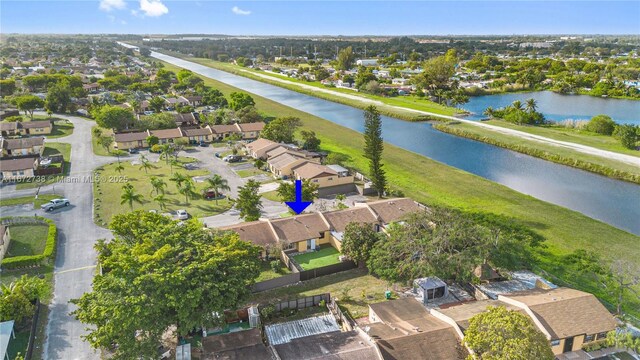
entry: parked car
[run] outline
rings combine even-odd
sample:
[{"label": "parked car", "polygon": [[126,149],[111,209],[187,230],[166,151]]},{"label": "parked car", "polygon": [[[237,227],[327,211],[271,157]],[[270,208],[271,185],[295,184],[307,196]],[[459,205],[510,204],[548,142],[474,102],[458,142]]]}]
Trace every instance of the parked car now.
[{"label": "parked car", "polygon": [[189,215],[186,210],[178,210],[176,211],[177,217],[177,219],[182,220],[187,220],[189,217]]},{"label": "parked car", "polygon": [[220,153],[217,153],[217,151],[214,155],[215,157],[220,158]]},{"label": "parked car", "polygon": [[135,154],[139,153],[139,149],[135,148],[131,148],[129,149],[128,150],[129,154]]},{"label": "parked car", "polygon": [[216,192],[214,190],[210,189],[203,192],[203,197],[208,200],[215,199],[217,198],[215,197],[221,198],[225,197],[219,193],[216,197]]},{"label": "parked car", "polygon": [[229,155],[224,158],[223,157],[223,161],[230,162],[228,163],[238,162],[242,160],[242,157],[237,155]]},{"label": "parked car", "polygon": [[69,200],[65,198],[61,198],[57,199],[54,199],[49,201],[48,203],[41,205],[41,209],[49,212],[59,208],[69,206],[70,204]]},{"label": "parked car", "polygon": [[199,144],[200,147],[207,147],[208,145],[206,142],[202,141],[200,141]]}]

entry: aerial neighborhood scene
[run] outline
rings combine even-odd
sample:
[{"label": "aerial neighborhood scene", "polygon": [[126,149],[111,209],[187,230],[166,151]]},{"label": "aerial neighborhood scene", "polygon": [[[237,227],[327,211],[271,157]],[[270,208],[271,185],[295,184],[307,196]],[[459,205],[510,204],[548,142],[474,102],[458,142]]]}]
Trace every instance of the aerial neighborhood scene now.
[{"label": "aerial neighborhood scene", "polygon": [[60,359],[293,360],[308,359],[347,360],[640,360],[640,1],[387,1],[5,0],[0,3],[0,360]]}]

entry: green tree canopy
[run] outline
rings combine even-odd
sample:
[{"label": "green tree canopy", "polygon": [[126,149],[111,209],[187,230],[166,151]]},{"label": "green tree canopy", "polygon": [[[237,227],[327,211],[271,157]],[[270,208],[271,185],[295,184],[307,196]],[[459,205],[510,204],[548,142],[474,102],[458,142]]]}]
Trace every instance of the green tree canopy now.
[{"label": "green tree canopy", "polygon": [[22,325],[25,320],[33,316],[35,311],[35,301],[42,298],[49,290],[49,286],[45,280],[37,277],[31,277],[24,275],[17,280],[9,284],[4,283],[0,284],[0,321],[15,320],[17,324]]},{"label": "green tree canopy", "polygon": [[30,116],[31,120],[33,120],[33,113],[35,109],[44,107],[45,103],[42,99],[37,96],[33,95],[22,95],[15,98],[15,103],[18,109],[23,111]]},{"label": "green tree canopy", "polygon": [[[282,203],[287,202],[296,201],[295,184],[290,182],[282,182],[276,191],[280,198]],[[310,180],[306,179],[302,181],[302,201],[311,202],[318,198],[318,191],[319,185],[312,183]]]},{"label": "green tree canopy", "polygon": [[369,258],[370,252],[373,247],[382,237],[380,233],[376,232],[372,224],[350,222],[344,231],[341,252],[357,263],[363,265]]},{"label": "green tree canopy", "polygon": [[355,55],[351,46],[346,48],[339,51],[337,59],[336,70],[340,70],[344,71],[348,70],[352,68],[355,62]]},{"label": "green tree canopy", "polygon": [[604,114],[600,114],[595,116],[591,118],[586,127],[587,130],[593,132],[604,135],[612,135],[615,129],[616,125],[612,118]]},{"label": "green tree canopy", "polygon": [[240,211],[240,217],[245,221],[254,221],[260,219],[261,210],[262,206],[261,197],[258,191],[260,187],[260,183],[252,179],[243,186],[238,188],[238,197],[232,200],[236,209]]},{"label": "green tree canopy", "polygon": [[216,89],[208,89],[203,96],[202,101],[204,105],[213,106],[219,108],[224,108],[228,106],[228,102],[223,93]]},{"label": "green tree canopy", "polygon": [[318,139],[314,131],[306,130],[302,130],[300,133],[301,136],[303,141],[302,146],[303,149],[311,151],[315,151],[319,150],[320,145],[321,141],[322,140]]},{"label": "green tree canopy", "polygon": [[223,321],[222,315],[225,310],[236,308],[240,302],[250,291],[248,287],[259,274],[259,249],[250,243],[239,240],[237,234],[227,233],[212,233],[203,229],[202,224],[194,220],[185,222],[181,225],[162,215],[140,211],[115,216],[110,226],[114,234],[114,239],[109,241],[102,240],[95,245],[103,272],[94,278],[92,291],[73,301],[78,307],[73,313],[77,319],[90,326],[91,330],[84,338],[95,348],[111,349],[115,359],[130,359],[132,353],[141,358],[155,358],[162,335],[174,325],[178,336],[203,326],[215,326]]},{"label": "green tree canopy", "polygon": [[135,116],[131,110],[122,108],[117,106],[104,106],[96,113],[96,121],[98,125],[104,128],[108,128],[118,130],[118,131],[124,129],[133,124],[135,120]]},{"label": "green tree canopy", "polygon": [[266,124],[260,136],[263,138],[271,140],[275,142],[292,143],[294,142],[294,133],[302,124],[300,119],[296,117],[280,117]]},{"label": "green tree canopy", "polygon": [[622,145],[626,148],[630,149],[634,149],[637,147],[637,143],[640,139],[640,127],[636,125],[630,124],[623,124],[616,126],[613,136],[619,139]]},{"label": "green tree canopy", "polygon": [[379,112],[375,106],[371,105],[364,110],[365,123],[364,138],[365,142],[364,151],[364,157],[369,159],[369,173],[373,186],[381,199],[386,187],[386,180],[385,171],[383,170],[382,157],[384,146],[382,135],[382,123]]},{"label": "green tree canopy", "polygon": [[245,107],[250,106],[255,106],[255,102],[253,98],[249,94],[242,92],[232,92],[230,95],[229,107],[233,110],[237,111]]},{"label": "green tree canopy", "polygon": [[551,360],[555,358],[549,342],[545,336],[535,325],[527,315],[501,307],[490,307],[487,311],[476,315],[471,318],[465,334],[464,342],[474,351],[478,359],[487,360],[518,359],[528,359]]}]

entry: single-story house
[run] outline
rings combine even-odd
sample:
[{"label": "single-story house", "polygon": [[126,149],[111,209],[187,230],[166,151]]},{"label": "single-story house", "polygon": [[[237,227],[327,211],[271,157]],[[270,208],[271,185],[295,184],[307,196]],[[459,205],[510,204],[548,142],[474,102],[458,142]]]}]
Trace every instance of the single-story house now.
[{"label": "single-story house", "polygon": [[147,131],[141,131],[143,132],[138,132],[120,133],[114,134],[114,140],[116,144],[116,148],[120,150],[126,150],[134,148],[144,148],[148,147],[147,138],[151,134]]},{"label": "single-story house", "polygon": [[23,134],[28,135],[42,135],[51,134],[53,126],[51,121],[47,120],[41,120],[39,121],[34,121],[22,122],[18,125],[24,130]]},{"label": "single-story house", "polygon": [[367,203],[365,205],[372,209],[376,214],[381,225],[385,226],[391,223],[396,222],[402,218],[407,214],[417,212],[425,209],[426,208],[409,198],[401,198],[397,199],[383,200]]},{"label": "single-story house", "polygon": [[11,181],[34,177],[34,172],[38,166],[38,157],[21,157],[23,158],[4,159],[0,159],[0,180],[5,181]]},{"label": "single-story house", "polygon": [[219,141],[239,132],[239,130],[235,123],[230,125],[211,125],[210,128],[213,134],[215,140]]},{"label": "single-story house", "polygon": [[84,84],[83,86],[83,89],[88,93],[94,94],[99,92],[103,90],[100,84],[98,83],[92,83],[88,84]]},{"label": "single-story house", "polygon": [[292,154],[288,152],[286,152],[279,155],[269,159],[267,161],[270,171],[276,176],[282,178],[286,177],[289,178],[293,176],[292,168],[303,163],[308,162],[308,160],[298,156]]},{"label": "single-story house", "polygon": [[180,127],[183,126],[197,126],[199,122],[199,117],[198,119],[197,113],[177,113],[172,115],[174,115],[174,120],[176,124],[176,126]]},{"label": "single-story house", "polygon": [[189,105],[193,106],[194,107],[200,106],[202,103],[202,96],[194,95],[192,96],[185,96],[184,98],[188,101]]},{"label": "single-story house", "polygon": [[18,122],[0,122],[0,135],[4,137],[20,135],[22,129],[18,127],[20,126]]},{"label": "single-story house", "polygon": [[165,105],[167,109],[172,108],[172,109],[176,107],[178,105],[189,105],[189,101],[180,95],[179,97],[168,97],[164,98],[165,100]]},{"label": "single-story house", "polygon": [[267,152],[275,148],[280,146],[280,144],[264,138],[260,138],[256,140],[245,145],[245,149],[247,150],[248,155],[256,159],[260,158],[261,159],[267,159]]},{"label": "single-story house", "polygon": [[191,142],[211,142],[213,135],[209,126],[204,128],[189,128],[181,129],[185,137]]},{"label": "single-story house", "polygon": [[20,114],[19,110],[17,109],[0,109],[0,120],[2,120],[8,117],[15,116],[19,116]]},{"label": "single-story house", "polygon": [[44,151],[44,137],[31,137],[29,138],[8,139],[4,138],[0,139],[1,155],[3,157],[34,156],[41,156]]},{"label": "single-story house", "polygon": [[240,123],[236,124],[239,129],[239,131],[242,135],[243,139],[254,139],[259,137],[261,132],[264,128],[265,124],[264,122],[255,122],[253,123]]},{"label": "single-story house", "polygon": [[327,166],[315,163],[310,161],[305,162],[293,167],[292,166],[293,178],[297,180],[308,180],[312,183],[318,185],[319,188],[325,188],[353,183],[355,178],[351,175],[341,176],[333,169]]},{"label": "single-story house", "polygon": [[366,333],[379,349],[383,359],[404,360],[420,359],[425,360],[465,360],[469,354],[466,348],[462,345],[457,333],[447,322],[441,320],[430,314],[426,308],[412,298],[398,299],[369,305],[369,322]]},{"label": "single-story house", "polygon": [[11,238],[9,227],[10,226],[1,225],[0,223],[0,262],[4,257],[4,256],[8,250]]},{"label": "single-story house", "polygon": [[264,258],[267,254],[268,248],[277,244],[278,243],[278,239],[270,223],[265,221],[253,221],[255,222],[250,222],[217,228],[222,231],[235,231],[239,236],[241,240],[253,243],[255,245],[263,247],[262,255]]},{"label": "single-story house", "polygon": [[277,219],[270,221],[272,227],[279,242],[285,242],[298,251],[303,252],[309,250],[315,250],[319,245],[331,243],[330,228],[328,222],[318,213],[312,213],[281,219]]},{"label": "single-story house", "polygon": [[176,139],[185,137],[184,136],[180,128],[172,128],[174,129],[169,129],[151,130],[149,131],[151,135],[158,137],[160,144],[173,143]]}]

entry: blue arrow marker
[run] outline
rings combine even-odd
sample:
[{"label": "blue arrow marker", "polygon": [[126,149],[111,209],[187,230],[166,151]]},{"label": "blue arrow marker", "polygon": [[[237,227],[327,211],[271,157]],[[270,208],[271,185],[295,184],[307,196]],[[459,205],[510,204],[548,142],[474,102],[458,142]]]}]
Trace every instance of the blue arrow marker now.
[{"label": "blue arrow marker", "polygon": [[294,202],[284,202],[297,214],[299,214],[305,210],[312,202],[306,202],[302,201],[302,181],[300,180],[295,180],[296,201]]}]

